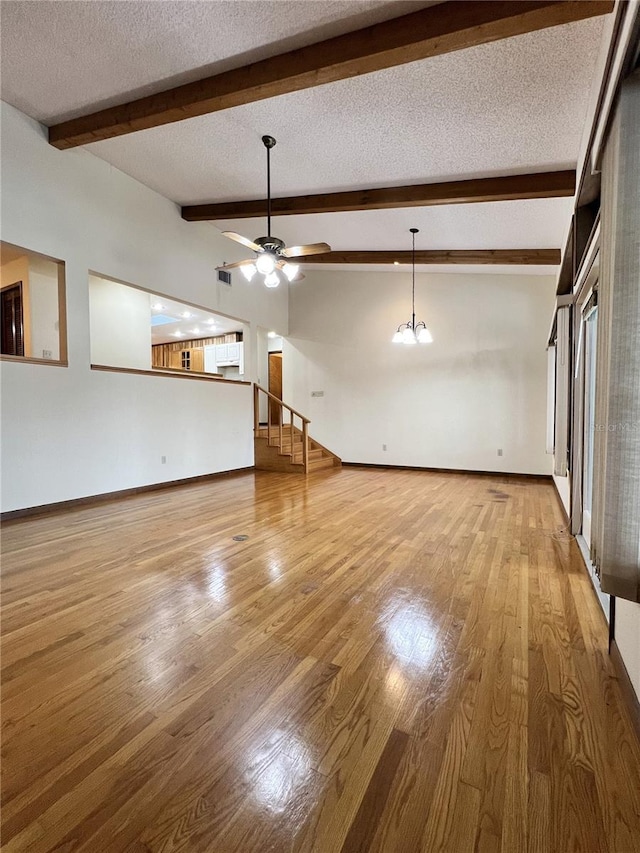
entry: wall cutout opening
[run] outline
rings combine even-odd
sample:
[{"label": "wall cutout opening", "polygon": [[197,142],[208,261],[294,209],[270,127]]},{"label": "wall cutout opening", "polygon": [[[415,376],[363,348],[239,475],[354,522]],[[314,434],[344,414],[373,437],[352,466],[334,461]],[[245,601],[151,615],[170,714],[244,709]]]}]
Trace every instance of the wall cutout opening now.
[{"label": "wall cutout opening", "polygon": [[245,325],[240,321],[211,312],[201,307],[179,301],[95,274],[89,276],[91,351],[91,364],[121,368],[177,372],[186,375],[204,374],[226,379],[244,379],[244,352]]},{"label": "wall cutout opening", "polygon": [[4,359],[29,361],[67,365],[65,285],[64,262],[1,241],[0,246],[0,268],[1,354]]}]

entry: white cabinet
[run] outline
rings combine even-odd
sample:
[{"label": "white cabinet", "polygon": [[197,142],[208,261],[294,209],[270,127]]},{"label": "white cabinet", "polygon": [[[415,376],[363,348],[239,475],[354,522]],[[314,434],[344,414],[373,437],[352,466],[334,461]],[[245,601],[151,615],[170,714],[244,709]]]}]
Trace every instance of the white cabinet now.
[{"label": "white cabinet", "polygon": [[220,368],[231,367],[238,367],[240,376],[244,374],[244,346],[242,342],[234,342],[232,343],[210,345],[204,346],[204,368],[206,372],[220,372]]},{"label": "white cabinet", "polygon": [[240,363],[240,353],[243,345],[239,342],[234,343],[230,343],[226,344],[227,352],[227,359],[229,363],[238,364]]},{"label": "white cabinet", "polygon": [[215,373],[217,372],[216,352],[216,345],[214,344],[204,346],[204,372]]}]

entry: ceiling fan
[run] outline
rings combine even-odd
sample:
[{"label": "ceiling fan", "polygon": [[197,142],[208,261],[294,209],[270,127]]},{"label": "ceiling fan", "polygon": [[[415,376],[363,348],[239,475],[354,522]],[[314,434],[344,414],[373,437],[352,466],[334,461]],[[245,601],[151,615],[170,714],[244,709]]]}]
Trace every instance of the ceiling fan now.
[{"label": "ceiling fan", "polygon": [[264,284],[268,287],[277,287],[280,282],[278,271],[282,271],[289,282],[304,278],[297,264],[288,262],[288,259],[302,256],[325,253],[331,251],[331,247],[325,242],[288,247],[281,239],[271,235],[271,199],[270,176],[270,151],[277,144],[274,137],[266,135],[261,138],[267,152],[267,236],[257,238],[253,241],[233,231],[221,232],[227,237],[254,251],[257,257],[250,259],[224,265],[217,268],[227,270],[239,267],[249,282],[257,272],[264,275]]}]

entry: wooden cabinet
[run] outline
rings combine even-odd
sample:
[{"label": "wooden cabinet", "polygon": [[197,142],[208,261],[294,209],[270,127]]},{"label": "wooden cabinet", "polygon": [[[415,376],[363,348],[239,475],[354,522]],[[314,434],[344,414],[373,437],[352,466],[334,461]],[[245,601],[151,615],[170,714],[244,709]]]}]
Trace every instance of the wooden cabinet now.
[{"label": "wooden cabinet", "polygon": [[235,337],[235,333],[213,338],[192,340],[173,343],[152,345],[152,364],[154,368],[200,372],[219,373],[219,367],[238,367],[241,376],[244,372],[244,348],[243,341],[228,340]]},{"label": "wooden cabinet", "polygon": [[202,347],[194,348],[190,349],[191,359],[191,364],[189,369],[193,371],[202,372],[204,371],[204,351]]}]

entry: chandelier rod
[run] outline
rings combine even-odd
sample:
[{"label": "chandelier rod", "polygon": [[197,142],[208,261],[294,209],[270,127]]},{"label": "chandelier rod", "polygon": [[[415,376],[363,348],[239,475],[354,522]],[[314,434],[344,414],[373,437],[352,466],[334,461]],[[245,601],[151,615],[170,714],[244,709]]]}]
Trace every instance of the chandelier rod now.
[{"label": "chandelier rod", "polygon": [[412,328],[415,330],[416,325],[415,320],[415,236],[419,229],[415,228],[411,228],[410,230],[412,234]]}]

